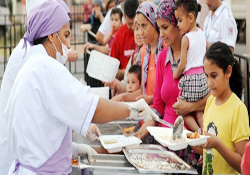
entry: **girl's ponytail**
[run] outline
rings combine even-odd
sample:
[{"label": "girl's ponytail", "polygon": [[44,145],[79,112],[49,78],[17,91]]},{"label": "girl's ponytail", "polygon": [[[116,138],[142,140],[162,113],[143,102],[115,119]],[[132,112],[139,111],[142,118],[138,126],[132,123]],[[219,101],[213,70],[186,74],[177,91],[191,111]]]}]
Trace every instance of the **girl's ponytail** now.
[{"label": "girl's ponytail", "polygon": [[233,59],[232,73],[229,81],[229,82],[231,90],[241,99],[242,95],[243,85],[243,78],[240,65],[238,61],[234,57]]},{"label": "girl's ponytail", "polygon": [[230,49],[229,46],[221,42],[217,42],[213,44],[212,44],[208,50],[205,55],[205,59],[207,59],[213,63],[214,63],[223,70],[224,73],[226,73],[228,66],[231,65],[232,67],[232,72],[231,76],[229,80],[230,89],[241,99],[243,87],[243,79],[240,65],[238,61],[236,60],[232,54]]},{"label": "girl's ponytail", "polygon": [[197,2],[197,7],[199,9],[197,9],[199,13],[201,10],[202,6],[198,3]]}]

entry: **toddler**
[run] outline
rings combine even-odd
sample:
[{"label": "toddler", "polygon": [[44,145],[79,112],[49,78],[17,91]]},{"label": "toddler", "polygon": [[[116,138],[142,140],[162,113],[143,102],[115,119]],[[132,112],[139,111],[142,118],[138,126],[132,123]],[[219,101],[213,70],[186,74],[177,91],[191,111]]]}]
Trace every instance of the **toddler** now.
[{"label": "toddler", "polygon": [[106,44],[108,43],[109,47],[110,50],[112,47],[113,40],[115,36],[115,34],[118,30],[123,24],[122,23],[122,18],[123,14],[121,10],[122,9],[117,8],[113,8],[110,15],[110,22],[112,29],[112,31],[107,32],[103,39],[103,43]]},{"label": "toddler", "polygon": [[[206,77],[204,73],[203,66],[203,58],[205,54],[206,50],[206,40],[204,35],[201,29],[196,26],[196,20],[198,13],[201,9],[200,3],[198,5],[196,0],[177,0],[175,6],[175,15],[178,22],[178,27],[184,34],[181,45],[181,56],[180,61],[177,69],[173,73],[174,80],[175,79],[181,78],[179,82],[180,98],[190,102],[195,102],[199,100],[205,96],[209,93],[209,89],[206,82]],[[201,128],[203,128],[203,112],[201,111],[194,112],[195,118],[190,115],[184,117],[185,122],[192,131],[196,131],[200,132]]]},{"label": "toddler", "polygon": [[141,88],[141,67],[137,65],[132,65],[134,66],[131,66],[128,72],[127,77],[127,81],[126,90],[128,93],[132,93],[136,91]]}]

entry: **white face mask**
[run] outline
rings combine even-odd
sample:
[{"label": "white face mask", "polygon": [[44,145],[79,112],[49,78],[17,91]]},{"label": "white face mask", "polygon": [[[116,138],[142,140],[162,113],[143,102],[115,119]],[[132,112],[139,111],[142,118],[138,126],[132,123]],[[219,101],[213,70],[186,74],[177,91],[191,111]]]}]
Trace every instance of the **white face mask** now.
[{"label": "white face mask", "polygon": [[60,54],[60,52],[58,52],[54,44],[55,43],[52,43],[54,46],[56,50],[56,60],[62,64],[65,65],[66,61],[67,63],[68,58],[67,53],[68,53],[68,49],[61,41],[59,36],[58,35],[57,33],[57,35],[58,37],[61,44],[62,44],[62,47],[63,55]]}]

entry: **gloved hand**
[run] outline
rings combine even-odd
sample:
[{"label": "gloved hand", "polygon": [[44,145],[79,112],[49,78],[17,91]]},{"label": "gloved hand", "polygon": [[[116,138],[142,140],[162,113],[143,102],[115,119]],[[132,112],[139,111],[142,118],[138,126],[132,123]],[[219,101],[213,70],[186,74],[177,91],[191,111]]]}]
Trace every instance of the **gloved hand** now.
[{"label": "gloved hand", "polygon": [[99,138],[101,135],[101,133],[99,129],[95,124],[91,123],[87,132],[87,137],[90,142],[92,142],[98,140],[99,140]]},{"label": "gloved hand", "polygon": [[80,155],[87,155],[89,162],[92,162],[92,155],[97,154],[98,154],[95,150],[88,145],[84,144],[80,144],[73,142],[72,145],[72,158],[76,158]]},{"label": "gloved hand", "polygon": [[146,103],[144,99],[141,99],[136,102],[134,103],[128,103],[128,104],[130,111],[130,116],[127,118],[132,119],[138,120],[143,119],[146,121],[150,119],[151,119],[151,109],[147,103]]}]

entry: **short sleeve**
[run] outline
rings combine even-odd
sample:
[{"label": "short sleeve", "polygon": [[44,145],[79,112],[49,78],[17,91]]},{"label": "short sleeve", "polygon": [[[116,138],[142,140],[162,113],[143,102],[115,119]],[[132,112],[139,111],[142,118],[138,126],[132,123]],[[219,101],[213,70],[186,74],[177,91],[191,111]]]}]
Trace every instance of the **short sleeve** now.
[{"label": "short sleeve", "polygon": [[250,133],[249,132],[249,119],[247,110],[245,105],[243,103],[239,105],[238,110],[235,111],[232,121],[232,139],[233,143],[236,143],[244,140],[248,140],[249,138]]},{"label": "short sleeve", "polygon": [[235,45],[237,37],[238,32],[236,27],[235,20],[233,19],[227,18],[229,19],[224,20],[221,26],[221,42],[222,42],[234,48],[235,48]]},{"label": "short sleeve", "polygon": [[110,51],[110,56],[118,59],[119,60],[121,54],[120,51],[121,46],[119,40],[120,35],[119,32],[120,34],[119,30],[117,34],[116,34],[112,44],[111,53]]},{"label": "short sleeve", "polygon": [[99,97],[94,95],[89,92],[90,88],[86,86],[82,85],[82,83],[72,76],[68,70],[64,66],[58,70],[54,79],[52,88],[48,107],[51,114],[53,116],[61,122],[72,129],[78,132],[84,136],[86,136],[88,129],[93,117],[98,103]]},{"label": "short sleeve", "polygon": [[98,30],[99,31],[104,35],[105,35],[107,31],[112,31],[112,29],[110,23],[110,18],[111,10],[113,9],[110,9],[106,15],[101,25]]}]

